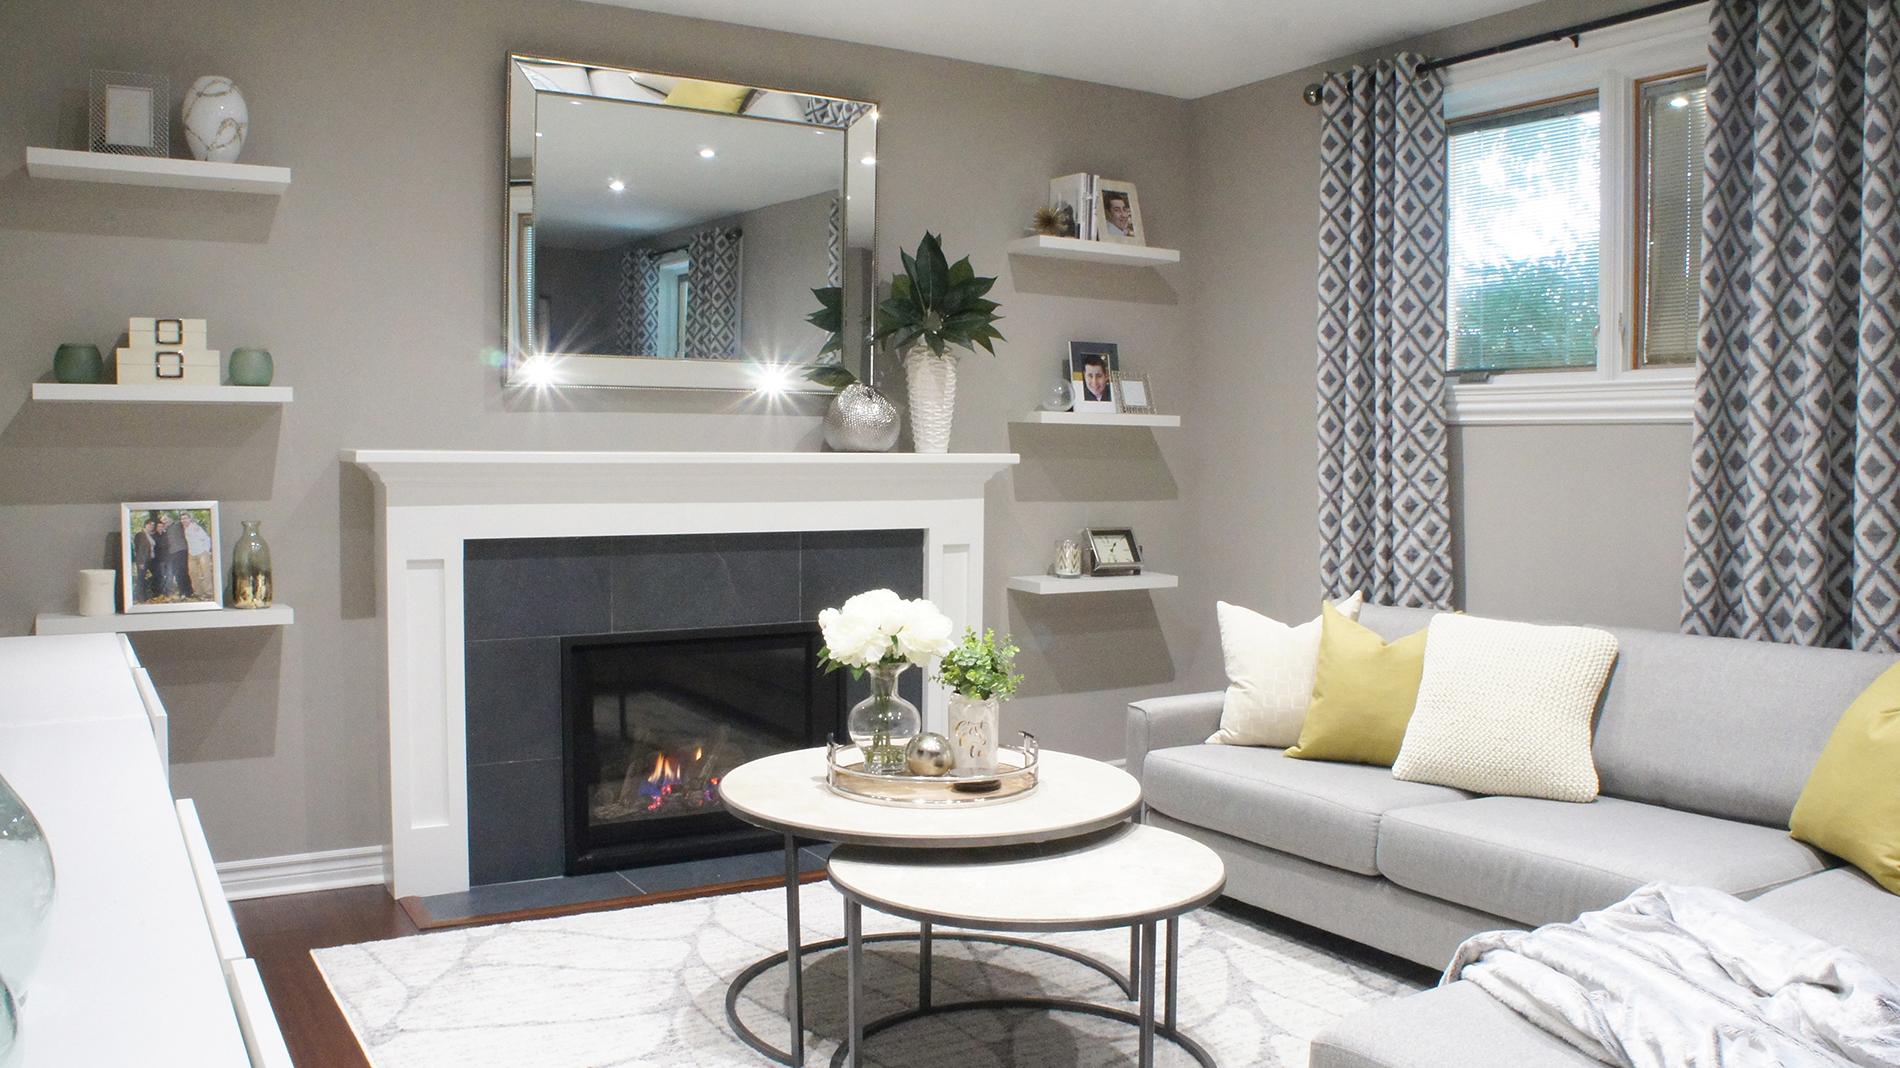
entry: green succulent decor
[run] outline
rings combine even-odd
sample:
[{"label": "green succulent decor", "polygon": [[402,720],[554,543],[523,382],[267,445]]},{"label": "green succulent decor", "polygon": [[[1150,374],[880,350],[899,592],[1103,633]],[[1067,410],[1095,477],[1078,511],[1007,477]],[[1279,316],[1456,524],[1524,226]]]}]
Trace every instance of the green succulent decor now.
[{"label": "green succulent decor", "polygon": [[1007,340],[991,325],[1002,317],[993,314],[1000,305],[984,298],[995,282],[995,277],[977,277],[967,257],[948,265],[939,236],[926,232],[914,256],[900,251],[905,271],[892,277],[890,297],[878,305],[876,341],[887,342],[900,353],[921,342],[937,357],[946,357],[950,346],[972,349],[979,345],[994,355],[992,340]]},{"label": "green succulent decor", "polygon": [[991,629],[979,639],[973,629],[966,629],[965,636],[957,646],[941,658],[935,679],[961,696],[982,700],[994,697],[1008,699],[1024,678],[1013,673],[1014,659],[1019,650],[1007,635],[999,642]]}]

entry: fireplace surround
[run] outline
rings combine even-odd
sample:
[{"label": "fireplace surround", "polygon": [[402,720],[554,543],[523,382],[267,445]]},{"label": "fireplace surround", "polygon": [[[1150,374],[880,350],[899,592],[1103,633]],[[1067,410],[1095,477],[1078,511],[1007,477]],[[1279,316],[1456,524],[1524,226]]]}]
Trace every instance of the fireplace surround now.
[{"label": "fireplace surround", "polygon": [[[1016,454],[895,454],[654,452],[511,452],[347,449],[341,458],[364,469],[377,489],[378,614],[387,648],[391,891],[399,897],[462,891],[470,886],[467,703],[464,583],[465,545],[468,540],[904,529],[922,531],[923,595],[934,601],[958,628],[981,625],[984,587],[984,498],[990,478],[1018,462]],[[943,730],[948,697],[934,684],[922,692],[926,726]]]}]

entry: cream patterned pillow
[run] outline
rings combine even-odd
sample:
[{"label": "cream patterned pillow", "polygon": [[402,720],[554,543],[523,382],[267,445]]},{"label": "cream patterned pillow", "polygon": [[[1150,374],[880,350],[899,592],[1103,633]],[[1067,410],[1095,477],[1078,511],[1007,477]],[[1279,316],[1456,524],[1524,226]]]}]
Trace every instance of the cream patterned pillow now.
[{"label": "cream patterned pillow", "polygon": [[1444,785],[1481,793],[1588,803],[1597,796],[1599,784],[1591,750],[1593,709],[1617,654],[1617,638],[1605,631],[1584,627],[1546,626],[1440,613],[1430,622],[1418,699],[1392,770],[1395,778]]},{"label": "cream patterned pillow", "polygon": [[[1313,688],[1321,633],[1321,618],[1292,627],[1253,611],[1224,602],[1217,602],[1217,615],[1228,682],[1219,729],[1207,742],[1217,744],[1287,747],[1297,744]],[[1364,599],[1359,591],[1333,604],[1347,618],[1356,620]]]}]

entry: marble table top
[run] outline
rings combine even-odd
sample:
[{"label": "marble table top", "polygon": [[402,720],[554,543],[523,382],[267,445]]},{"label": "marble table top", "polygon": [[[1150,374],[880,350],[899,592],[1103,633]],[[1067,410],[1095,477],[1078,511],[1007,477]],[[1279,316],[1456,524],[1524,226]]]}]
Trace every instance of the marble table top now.
[{"label": "marble table top", "polygon": [[1136,924],[1176,916],[1203,906],[1219,895],[1225,884],[1224,862],[1210,848],[1184,836],[1144,825],[1127,824],[1101,832],[1053,843],[981,849],[911,850],[845,845],[833,851],[827,866],[831,880],[843,893],[879,911],[916,920],[990,930],[1031,931],[1087,930]]},{"label": "marble table top", "polygon": [[1099,761],[1045,749],[1040,751],[1039,784],[1032,792],[1005,801],[954,808],[907,809],[852,799],[833,792],[826,782],[826,751],[818,747],[764,757],[729,771],[718,784],[722,800],[731,813],[765,829],[826,841],[908,848],[966,848],[1052,841],[1092,832],[1121,823],[1135,813],[1141,800],[1138,781],[1121,769]]}]

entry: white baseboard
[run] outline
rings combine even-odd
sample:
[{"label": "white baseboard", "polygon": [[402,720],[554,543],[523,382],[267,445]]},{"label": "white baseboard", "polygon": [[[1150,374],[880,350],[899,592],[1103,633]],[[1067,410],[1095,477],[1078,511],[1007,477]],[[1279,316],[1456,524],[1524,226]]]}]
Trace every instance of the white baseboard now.
[{"label": "white baseboard", "polygon": [[293,855],[222,862],[215,864],[226,898],[231,901],[385,883],[387,879],[386,847],[379,845]]}]

